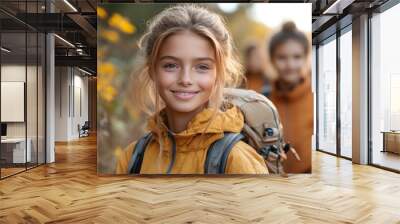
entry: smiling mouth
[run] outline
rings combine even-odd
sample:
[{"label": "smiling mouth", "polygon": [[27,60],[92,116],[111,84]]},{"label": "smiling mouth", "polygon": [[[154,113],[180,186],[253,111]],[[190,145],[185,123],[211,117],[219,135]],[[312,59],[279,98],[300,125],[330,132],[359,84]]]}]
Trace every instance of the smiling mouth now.
[{"label": "smiling mouth", "polygon": [[171,90],[171,91],[176,98],[180,99],[187,100],[192,98],[200,92],[201,91],[185,91],[175,90]]}]

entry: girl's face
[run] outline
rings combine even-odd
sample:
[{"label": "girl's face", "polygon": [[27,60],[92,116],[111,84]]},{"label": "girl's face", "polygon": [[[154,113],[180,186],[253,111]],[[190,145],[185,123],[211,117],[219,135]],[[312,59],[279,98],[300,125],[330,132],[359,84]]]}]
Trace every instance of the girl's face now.
[{"label": "girl's face", "polygon": [[216,80],[216,67],[214,50],[210,43],[204,38],[190,31],[184,31],[172,35],[165,39],[159,51],[159,57],[156,64],[155,80],[158,91],[161,97],[166,104],[168,109],[179,113],[186,113],[195,111],[203,108],[209,100],[213,88]]},{"label": "girl's face", "polygon": [[274,66],[277,71],[279,78],[285,81],[290,83],[298,81],[301,77],[302,70],[307,63],[305,50],[302,44],[294,40],[290,40],[285,43],[278,45],[275,50],[274,55],[272,55],[272,62]]}]

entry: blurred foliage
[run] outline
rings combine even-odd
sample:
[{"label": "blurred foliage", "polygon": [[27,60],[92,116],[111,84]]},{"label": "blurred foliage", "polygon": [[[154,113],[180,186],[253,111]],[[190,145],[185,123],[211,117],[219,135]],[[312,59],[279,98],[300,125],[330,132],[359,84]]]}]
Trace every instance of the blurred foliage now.
[{"label": "blurred foliage", "polygon": [[[130,89],[132,88],[131,74],[137,59],[138,49],[137,42],[146,29],[146,24],[150,21],[152,17],[167,7],[171,6],[171,4],[107,4],[99,4],[97,9],[98,19],[98,134],[98,169],[99,173],[114,173],[115,159],[122,151],[124,147],[141,136],[145,132],[146,116],[135,108],[131,101]],[[217,13],[223,16],[232,35],[236,46],[239,53],[242,53],[247,45],[251,43],[258,42],[264,43],[271,30],[260,23],[253,20],[249,15],[248,10],[251,4],[241,4],[239,8],[233,13],[229,14],[222,12],[215,3],[212,4],[204,4],[204,6]]]}]

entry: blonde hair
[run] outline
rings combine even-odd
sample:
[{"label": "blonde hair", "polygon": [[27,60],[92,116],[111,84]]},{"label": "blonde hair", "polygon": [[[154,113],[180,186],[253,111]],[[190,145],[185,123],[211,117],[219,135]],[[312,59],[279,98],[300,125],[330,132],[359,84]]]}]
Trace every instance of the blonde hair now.
[{"label": "blonde hair", "polygon": [[[160,49],[164,40],[170,36],[182,31],[190,31],[207,39],[210,43],[215,51],[217,75],[215,84],[212,91],[209,102],[209,107],[212,107],[216,113],[222,104],[223,98],[223,87],[235,87],[241,84],[243,77],[241,64],[238,61],[231,36],[226,27],[224,20],[218,15],[202,7],[189,4],[181,4],[166,9],[159,13],[148,25],[146,32],[139,41],[139,47],[142,59],[142,63],[139,67],[138,71],[134,73],[133,79],[134,89],[134,99],[140,109],[148,114],[157,113],[166,105],[159,95],[152,77],[154,78],[155,67],[158,59]],[[162,124],[158,119],[157,124]]]}]

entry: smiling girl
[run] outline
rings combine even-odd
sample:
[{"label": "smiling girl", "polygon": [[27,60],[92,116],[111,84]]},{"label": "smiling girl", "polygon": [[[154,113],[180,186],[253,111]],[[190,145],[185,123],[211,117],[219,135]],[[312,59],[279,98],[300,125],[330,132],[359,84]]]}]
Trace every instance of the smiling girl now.
[{"label": "smiling girl", "polygon": [[[180,5],[164,10],[154,18],[140,42],[140,46],[144,57],[144,64],[134,81],[136,88],[135,99],[142,109],[151,113],[148,123],[148,128],[151,134],[146,145],[139,169],[135,171],[130,169],[131,160],[137,141],[130,144],[120,156],[117,163],[116,174],[138,173],[145,174],[201,174],[205,173],[204,165],[207,157],[207,151],[216,140],[223,138],[224,133],[231,132],[238,133],[242,130],[244,123],[243,115],[237,107],[232,106],[222,109],[223,97],[223,87],[239,85],[242,80],[239,64],[233,54],[232,39],[221,18],[217,15],[203,8],[190,5]],[[233,147],[228,156],[225,170],[226,174],[267,174],[268,170],[262,157],[250,146],[240,140]]]}]

